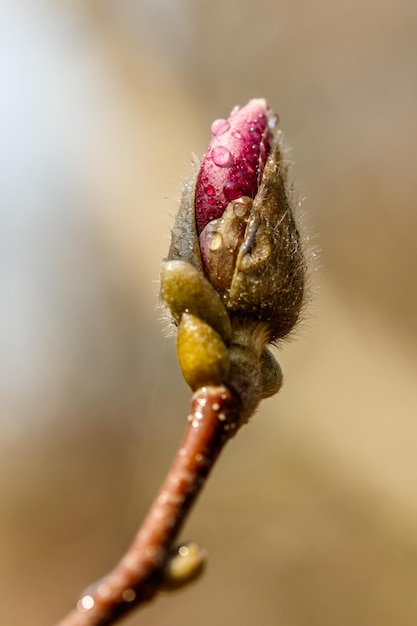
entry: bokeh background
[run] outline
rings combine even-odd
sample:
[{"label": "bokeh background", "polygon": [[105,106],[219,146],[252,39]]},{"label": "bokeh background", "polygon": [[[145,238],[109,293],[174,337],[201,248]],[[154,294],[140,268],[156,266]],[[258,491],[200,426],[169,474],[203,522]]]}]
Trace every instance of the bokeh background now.
[{"label": "bokeh background", "polygon": [[291,1],[263,0],[4,0],[0,6],[0,547],[1,623],[9,626],[54,624],[73,604],[81,590],[112,567],[130,541],[170,463],[184,430],[190,394],[178,372],[174,341],[163,336],[157,301],[160,260],[166,253],[182,180],[190,174],[192,156],[205,152],[211,121],[253,97],[265,97],[278,112],[295,161],[294,176],[306,223],[322,253],[312,272],[313,302],[294,342],[283,346],[278,356],[287,380],[281,394],[263,403],[258,413],[226,449],[183,534],[202,543],[211,557],[203,580],[177,595],[165,596],[128,618],[125,624],[169,625],[408,626],[417,623],[417,362],[416,337],[417,5],[414,0]]}]

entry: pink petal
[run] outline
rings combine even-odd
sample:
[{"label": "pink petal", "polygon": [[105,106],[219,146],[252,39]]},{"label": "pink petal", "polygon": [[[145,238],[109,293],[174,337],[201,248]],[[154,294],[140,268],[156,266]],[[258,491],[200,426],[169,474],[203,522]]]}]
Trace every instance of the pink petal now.
[{"label": "pink petal", "polygon": [[195,193],[195,213],[198,236],[210,220],[220,218],[229,202],[243,196],[254,198],[257,192],[267,158],[270,152],[271,134],[268,122],[276,123],[277,117],[272,113],[264,99],[252,99],[244,108],[235,107],[227,120],[223,119],[215,120],[212,125],[212,137],[198,174]]}]

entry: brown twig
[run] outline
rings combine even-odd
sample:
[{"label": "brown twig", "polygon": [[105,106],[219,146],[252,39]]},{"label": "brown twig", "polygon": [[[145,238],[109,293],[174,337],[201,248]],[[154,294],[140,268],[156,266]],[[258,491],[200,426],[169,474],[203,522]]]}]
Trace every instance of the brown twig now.
[{"label": "brown twig", "polygon": [[74,609],[56,625],[58,626],[108,626],[137,606],[152,599],[163,584],[162,571],[172,544],[225,443],[236,431],[240,423],[241,406],[240,399],[227,386],[205,386],[193,394],[189,422],[184,439],[164,482],[133,542],[121,560],[109,574],[85,591]]}]

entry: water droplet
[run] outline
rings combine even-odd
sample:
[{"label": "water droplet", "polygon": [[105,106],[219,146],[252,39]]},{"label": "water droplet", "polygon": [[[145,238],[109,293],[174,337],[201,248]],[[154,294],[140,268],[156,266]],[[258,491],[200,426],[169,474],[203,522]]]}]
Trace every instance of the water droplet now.
[{"label": "water droplet", "polygon": [[252,140],[257,142],[260,143],[262,137],[262,133],[257,128],[252,126],[251,128],[250,126],[250,133]]},{"label": "water droplet", "polygon": [[214,251],[218,251],[223,245],[223,239],[221,234],[217,232],[215,232],[212,236],[209,243],[209,249],[214,252]]},{"label": "water droplet", "polygon": [[163,493],[159,495],[157,499],[158,503],[162,505],[166,503],[169,499],[169,497],[167,493],[163,492]]},{"label": "water droplet", "polygon": [[237,218],[238,217],[244,217],[248,212],[252,204],[252,203],[251,199],[242,197],[233,202],[233,211]]},{"label": "water droplet", "polygon": [[110,585],[106,584],[107,583],[103,583],[99,585],[97,589],[98,594],[102,597],[105,598],[111,595],[111,589]]},{"label": "water droplet", "polygon": [[150,558],[154,558],[157,552],[157,550],[155,546],[149,545],[151,546],[149,546],[145,548],[145,552],[146,556]]},{"label": "water droplet", "polygon": [[236,129],[233,129],[231,135],[237,139],[241,139],[242,137],[242,135],[240,131]]},{"label": "water droplet", "polygon": [[225,197],[229,202],[238,198],[242,196],[242,191],[241,186],[237,183],[233,181],[228,181],[223,188],[223,192]]},{"label": "water droplet", "polygon": [[206,194],[209,196],[213,196],[215,193],[215,189],[213,185],[209,185],[204,189]]},{"label": "water droplet", "polygon": [[230,126],[229,122],[225,119],[219,118],[221,119],[217,119],[212,123],[211,127],[211,131],[214,137],[215,136],[219,136],[223,134],[229,130]]},{"label": "water droplet", "polygon": [[133,589],[129,588],[124,590],[122,596],[123,600],[128,603],[134,601],[136,597],[136,593]]},{"label": "water droplet", "polygon": [[233,157],[230,151],[227,147],[223,146],[217,146],[212,149],[211,154],[211,158],[214,164],[220,167],[227,167],[233,165]]},{"label": "water droplet", "polygon": [[90,610],[94,607],[95,603],[94,599],[91,595],[86,595],[80,599],[77,604],[77,607],[80,612],[85,612]]}]

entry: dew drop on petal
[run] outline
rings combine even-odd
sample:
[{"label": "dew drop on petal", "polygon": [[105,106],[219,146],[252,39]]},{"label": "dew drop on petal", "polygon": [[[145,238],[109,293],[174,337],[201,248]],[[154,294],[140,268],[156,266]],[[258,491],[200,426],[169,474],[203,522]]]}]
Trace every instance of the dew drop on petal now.
[{"label": "dew drop on petal", "polygon": [[207,185],[209,186],[205,187],[205,191],[208,196],[213,196],[215,194],[215,190],[213,185]]},{"label": "dew drop on petal", "polygon": [[241,187],[238,183],[233,181],[230,181],[225,184],[223,188],[223,192],[225,197],[229,202],[238,198],[242,196],[242,191]]},{"label": "dew drop on petal", "polygon": [[220,167],[227,167],[233,165],[233,157],[230,151],[227,147],[223,146],[217,146],[212,149],[211,154],[211,158],[214,164]]},{"label": "dew drop on petal", "polygon": [[211,127],[211,131],[214,137],[215,136],[219,136],[223,134],[229,130],[230,126],[229,122],[225,119],[221,118],[216,120],[212,123]]},{"label": "dew drop on petal", "polygon": [[250,130],[251,139],[259,144],[261,140],[262,135],[260,131],[255,127],[251,127]]},{"label": "dew drop on petal", "polygon": [[242,137],[242,135],[240,131],[236,129],[233,129],[231,135],[237,139],[241,139]]}]

